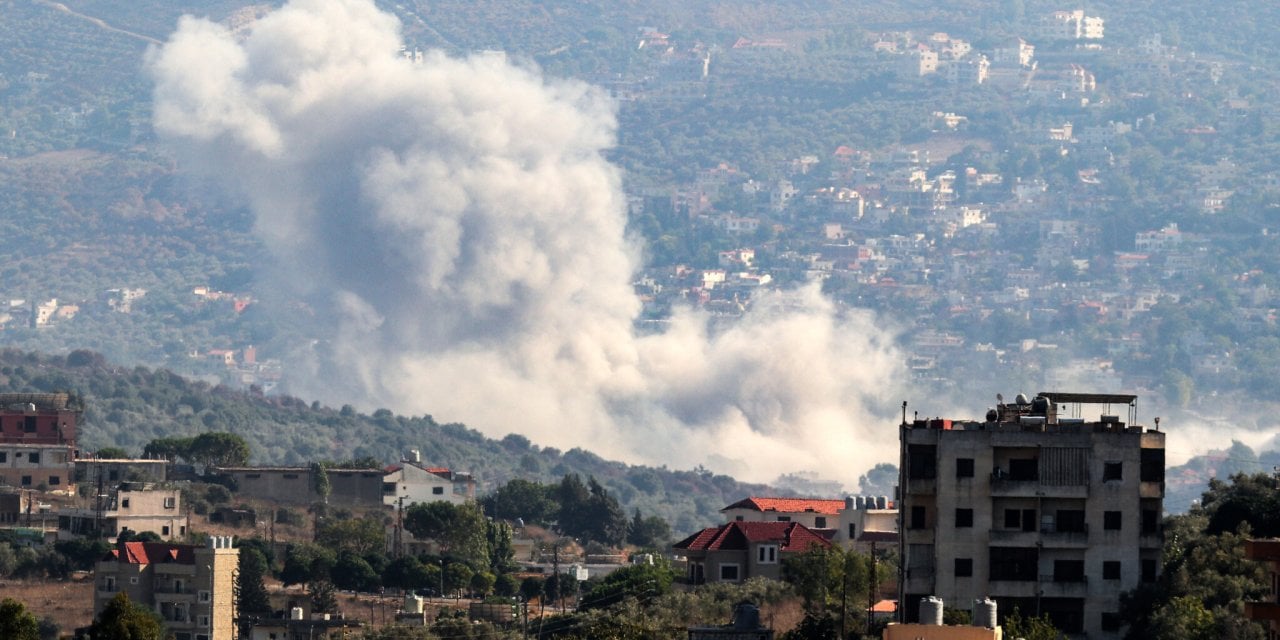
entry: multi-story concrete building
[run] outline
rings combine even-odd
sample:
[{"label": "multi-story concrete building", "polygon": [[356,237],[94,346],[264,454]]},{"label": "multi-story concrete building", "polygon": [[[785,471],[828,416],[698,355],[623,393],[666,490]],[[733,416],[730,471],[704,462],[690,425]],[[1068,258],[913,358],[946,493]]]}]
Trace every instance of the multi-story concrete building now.
[{"label": "multi-story concrete building", "polygon": [[416,504],[442,501],[457,504],[463,504],[475,499],[476,482],[470,473],[455,471],[445,468],[423,466],[417,451],[411,451],[402,463],[388,467],[382,486],[382,501],[385,505],[399,508]]},{"label": "multi-story concrete building", "polygon": [[72,486],[77,424],[79,410],[74,406],[68,393],[46,394],[0,393],[0,484],[43,490],[70,490]]},{"label": "multi-story concrete building", "polygon": [[138,482],[126,482],[112,487],[108,492],[91,497],[84,506],[63,508],[58,511],[59,537],[64,539],[98,535],[113,539],[126,530],[136,533],[151,532],[167,540],[184,538],[187,534],[190,518],[181,505],[181,492],[178,488]]},{"label": "multi-story concrete building", "polygon": [[[1161,527],[1164,487],[1165,434],[1136,425],[1136,395],[1043,392],[1030,402],[1021,394],[1013,404],[1000,403],[981,420],[904,419],[900,429],[900,603],[906,623],[917,621],[920,601],[931,594],[948,602],[967,603],[988,596],[998,601],[1001,613],[1047,614],[1061,631],[1095,638],[1119,637],[1118,601],[1120,593],[1156,579],[1163,542]],[[1127,418],[1111,413],[1111,407],[1128,408]]]},{"label": "multi-story concrete building", "polygon": [[120,543],[108,559],[98,562],[95,569],[94,615],[95,619],[118,593],[125,592],[132,603],[150,608],[158,613],[166,629],[175,640],[230,640],[235,636],[234,613],[234,576],[238,566],[239,550],[232,547],[232,537],[212,537],[206,546],[140,542]]}]

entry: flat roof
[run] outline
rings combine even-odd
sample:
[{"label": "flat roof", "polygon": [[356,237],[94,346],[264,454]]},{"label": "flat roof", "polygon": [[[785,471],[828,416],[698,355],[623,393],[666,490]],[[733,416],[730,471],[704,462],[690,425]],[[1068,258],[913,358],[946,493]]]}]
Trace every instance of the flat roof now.
[{"label": "flat roof", "polygon": [[1054,392],[1047,392],[1043,391],[1038,394],[1056,403],[1103,404],[1133,404],[1139,396],[1130,394],[1108,394],[1086,393]]}]

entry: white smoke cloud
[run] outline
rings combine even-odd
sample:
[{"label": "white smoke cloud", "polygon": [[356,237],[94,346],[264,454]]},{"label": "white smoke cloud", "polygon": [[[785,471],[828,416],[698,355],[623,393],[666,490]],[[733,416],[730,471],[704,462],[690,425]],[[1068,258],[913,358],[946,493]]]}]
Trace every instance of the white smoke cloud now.
[{"label": "white smoke cloud", "polygon": [[641,335],[633,327],[641,306],[629,283],[638,265],[638,248],[626,238],[621,176],[601,155],[616,137],[613,105],[600,91],[578,82],[548,79],[491,54],[457,59],[433,52],[419,65],[401,58],[399,23],[366,0],[294,0],[257,23],[242,39],[210,21],[185,17],[167,43],[151,53],[156,128],[190,163],[242,190],[280,266],[278,276],[298,293],[326,298],[332,322],[326,365],[292,386],[300,394],[458,420],[495,436],[517,431],[544,445],[586,448],[607,457],[686,468],[700,464],[750,480],[770,480],[782,472],[811,469],[851,487],[871,464],[896,458],[896,408],[901,399],[902,360],[880,318],[836,308],[814,286],[760,296],[740,323],[714,331],[702,313],[681,309],[661,334]]}]

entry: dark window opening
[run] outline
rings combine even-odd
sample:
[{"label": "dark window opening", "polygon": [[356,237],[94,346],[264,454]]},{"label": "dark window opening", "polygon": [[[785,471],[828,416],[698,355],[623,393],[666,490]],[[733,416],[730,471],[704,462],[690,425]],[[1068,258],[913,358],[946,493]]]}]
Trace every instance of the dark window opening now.
[{"label": "dark window opening", "polygon": [[1103,470],[1103,481],[1121,481],[1123,478],[1123,462],[1105,462]]},{"label": "dark window opening", "polygon": [[1140,480],[1143,482],[1163,482],[1165,473],[1165,451],[1162,449],[1141,449],[1140,458]]},{"label": "dark window opening", "polygon": [[848,539],[852,540],[856,539],[856,524],[850,523],[848,526]]},{"label": "dark window opening", "polygon": [[1038,579],[1038,548],[1025,548],[991,547],[989,557],[989,575],[991,581],[1034,581]]},{"label": "dark window opening", "polygon": [[926,514],[925,507],[921,506],[911,506],[909,529],[922,529],[926,527]]},{"label": "dark window opening", "polygon": [[1038,479],[1038,468],[1037,459],[1031,458],[1029,459],[1011,459],[1009,462],[1009,479],[1015,481],[1034,481]]},{"label": "dark window opening", "polygon": [[1159,516],[1157,511],[1153,509],[1143,509],[1142,516],[1141,532],[1145,535],[1152,535],[1159,533]]},{"label": "dark window opening", "polygon": [[48,482],[49,486],[57,486],[61,484],[61,480],[60,476],[50,476]]},{"label": "dark window opening", "polygon": [[33,433],[37,431],[36,417],[32,416],[27,416],[24,420],[23,430],[27,433]]},{"label": "dark window opening", "polygon": [[1084,560],[1054,560],[1054,582],[1085,582]]},{"label": "dark window opening", "polygon": [[30,486],[32,483],[32,476],[27,475],[21,477],[21,486]]},{"label": "dark window opening", "polygon": [[1058,510],[1056,514],[1056,529],[1058,532],[1071,533],[1082,533],[1086,532],[1086,518],[1084,510]]},{"label": "dark window opening", "polygon": [[908,479],[936,479],[936,467],[937,447],[933,445],[908,445]]},{"label": "dark window opening", "polygon": [[971,558],[956,558],[954,562],[954,572],[956,577],[971,577],[973,569],[973,562]]},{"label": "dark window opening", "polygon": [[1104,511],[1104,530],[1120,530],[1122,521],[1122,511]]},{"label": "dark window opening", "polygon": [[444,488],[442,487],[437,486],[432,488],[432,494],[435,495],[440,495],[444,494]]},{"label": "dark window opening", "polygon": [[1141,578],[1142,582],[1147,583],[1155,582],[1157,574],[1157,563],[1155,559],[1141,559]]},{"label": "dark window opening", "polygon": [[720,579],[727,581],[735,581],[739,579],[739,567],[736,565],[720,565]]},{"label": "dark window opening", "polygon": [[1022,531],[1032,532],[1037,531],[1038,525],[1036,511],[1035,509],[1024,509],[1022,512]]},{"label": "dark window opening", "polygon": [[1021,511],[1017,509],[1005,509],[1004,516],[1004,528],[1009,529],[1019,529],[1021,526]]},{"label": "dark window opening", "polygon": [[40,464],[40,454],[35,452],[30,452],[32,453],[28,453],[28,459],[29,463],[34,464]]},{"label": "dark window opening", "polygon": [[819,516],[815,518],[815,528],[819,528],[822,529],[827,527],[827,518]]},{"label": "dark window opening", "polygon": [[1121,565],[1120,561],[1103,561],[1103,580],[1117,580],[1121,579]]},{"label": "dark window opening", "polygon": [[975,476],[974,469],[974,459],[970,458],[956,458],[956,478],[971,478]]},{"label": "dark window opening", "polygon": [[1101,612],[1101,629],[1104,631],[1118,631],[1121,627],[1121,619],[1118,613],[1114,612]]},{"label": "dark window opening", "polygon": [[955,528],[971,528],[973,525],[973,509],[965,508],[957,508],[955,511]]}]

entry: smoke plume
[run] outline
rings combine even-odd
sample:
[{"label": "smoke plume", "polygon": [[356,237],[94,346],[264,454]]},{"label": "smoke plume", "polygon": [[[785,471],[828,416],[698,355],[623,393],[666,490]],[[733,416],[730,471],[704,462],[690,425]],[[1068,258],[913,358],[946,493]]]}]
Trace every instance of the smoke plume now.
[{"label": "smoke plume", "polygon": [[156,128],[189,164],[236,186],[254,210],[259,232],[278,258],[274,275],[296,295],[322,300],[328,327],[311,376],[299,371],[290,388],[301,395],[462,421],[493,436],[517,432],[547,446],[584,448],[625,461],[689,467],[699,464],[749,480],[770,480],[782,472],[810,469],[852,487],[872,463],[894,459],[902,359],[892,345],[892,335],[869,314],[838,309],[813,286],[758,296],[744,318],[727,328],[713,328],[706,314],[680,309],[661,334],[641,334],[633,326],[642,307],[631,286],[640,250],[628,239],[620,173],[601,156],[615,140],[614,107],[606,95],[584,83],[550,79],[492,53],[458,59],[434,52],[416,64],[402,57],[399,22],[367,0],[293,0],[240,36],[211,21],[185,17],[167,43],[151,53]]}]

